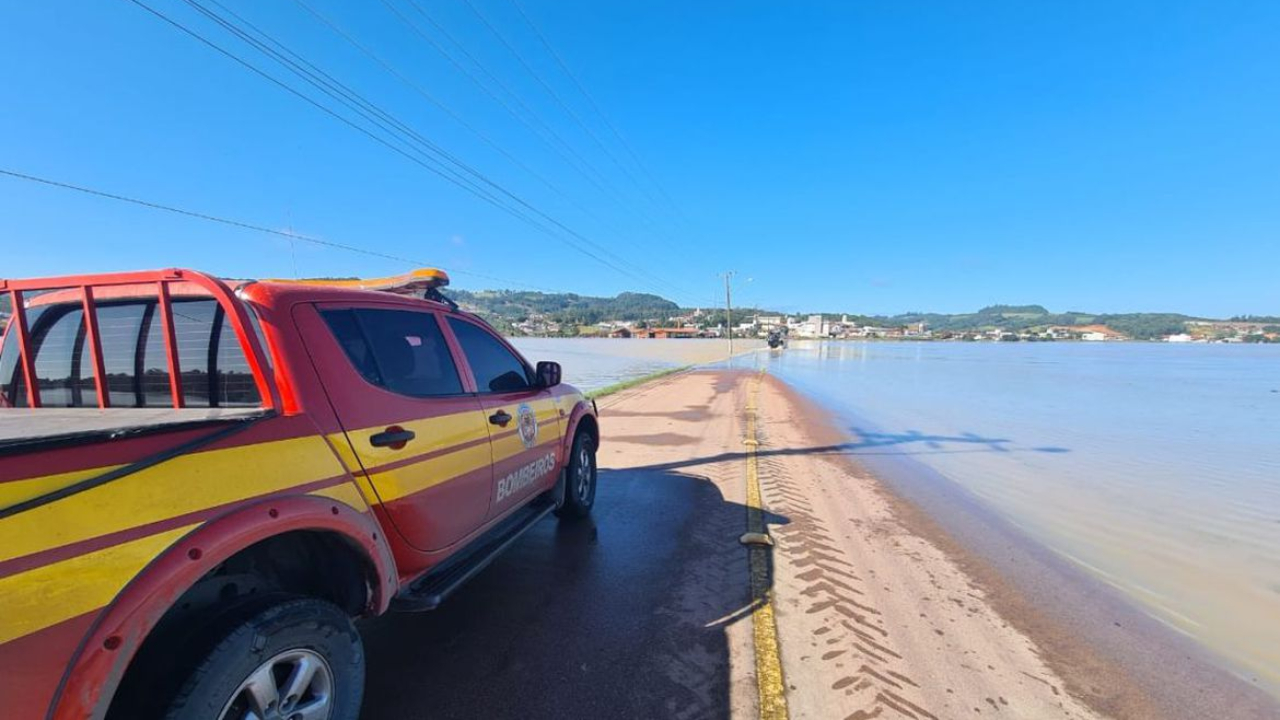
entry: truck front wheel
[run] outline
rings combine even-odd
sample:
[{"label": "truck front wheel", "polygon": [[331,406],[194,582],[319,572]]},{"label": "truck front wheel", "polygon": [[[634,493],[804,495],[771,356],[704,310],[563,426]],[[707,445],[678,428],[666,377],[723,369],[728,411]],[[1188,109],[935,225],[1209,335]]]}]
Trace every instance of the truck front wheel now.
[{"label": "truck front wheel", "polygon": [[364,656],[361,640],[349,617],[333,604],[315,599],[285,599],[248,614],[247,618],[231,623],[220,641],[216,643],[189,677],[164,717],[170,720],[356,720],[360,710],[364,681]]},{"label": "truck front wheel", "polygon": [[595,446],[590,434],[584,430],[579,430],[575,436],[566,470],[566,485],[563,505],[555,513],[563,520],[572,520],[584,518],[590,514],[595,499],[597,480],[597,472]]}]

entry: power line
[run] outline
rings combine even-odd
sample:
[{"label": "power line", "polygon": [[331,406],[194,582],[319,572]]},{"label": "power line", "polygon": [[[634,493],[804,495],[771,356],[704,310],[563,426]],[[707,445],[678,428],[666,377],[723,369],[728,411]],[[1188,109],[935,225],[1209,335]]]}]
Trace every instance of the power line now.
[{"label": "power line", "polygon": [[[304,94],[183,25],[138,0],[128,0],[153,15],[278,87],[308,104],[389,149],[460,187],[470,190],[439,169],[410,154],[406,151]],[[492,203],[492,199],[484,198]]]},{"label": "power line", "polygon": [[[215,0],[208,0],[277,48],[280,52],[268,48],[229,21],[204,7],[196,0],[183,0],[188,4],[256,49],[271,57],[307,82],[388,132],[406,135],[434,155],[447,161],[468,175],[524,208],[517,216],[548,234],[555,235],[548,229],[522,216],[526,210],[600,253],[630,269],[625,269],[563,238],[558,238],[592,258],[637,281],[651,286],[660,285],[678,293],[688,293],[663,278],[652,275],[648,271],[569,227],[505,188],[419,133],[377,105],[284,45],[260,28]],[[456,179],[488,195],[493,194],[477,187],[474,181],[447,167],[446,171]],[[579,204],[573,202],[589,215],[596,217]],[[426,96],[438,105],[443,106],[423,91]],[[301,0],[294,0],[309,10]],[[353,109],[351,101],[361,107]],[[282,57],[282,52],[294,60]],[[369,112],[378,117],[370,119]]]},{"label": "power line", "polygon": [[[394,137],[398,133],[411,139],[454,164],[462,170],[579,240],[591,245],[595,243],[541,211],[435,145],[350,89],[326,75],[322,78],[252,37],[195,0],[184,0],[188,4],[244,41],[283,65],[296,76]],[[535,228],[557,239],[611,269],[647,285],[652,282],[603,258],[569,239],[562,237],[516,208],[511,207],[469,178],[450,168],[435,166],[384,139],[319,103],[180,23],[138,0],[129,0],[166,22],[311,105],[448,181]],[[259,30],[258,33],[293,56],[301,58]]]},{"label": "power line", "polygon": [[677,215],[683,219],[683,213],[660,182],[656,179],[625,138],[596,101],[593,95],[570,68],[532,18],[525,10],[519,0],[509,0],[532,30],[534,34],[565,75],[569,77],[577,89],[587,100],[589,104],[627,153],[632,160]]},{"label": "power line", "polygon": [[[558,239],[611,268],[640,282],[653,285],[655,281],[679,292],[684,292],[660,278],[654,278],[644,269],[575,231],[492,180],[482,173],[445,150],[352,89],[288,48],[261,29],[215,0],[208,0],[282,51],[272,50],[230,22],[202,6],[198,0],[183,0],[188,4],[244,41],[284,65],[296,75],[388,132],[399,132],[424,147],[431,153],[447,161],[485,185],[597,251],[630,268],[625,269],[563,238]],[[450,175],[493,199],[492,193],[477,187],[476,183],[452,169],[445,168]],[[522,209],[517,216],[548,234],[555,236],[550,230],[528,219]],[[282,57],[282,52],[298,62]],[[360,108],[354,108],[348,100],[357,104]],[[377,115],[370,119],[368,112]]]},{"label": "power line", "polygon": [[[653,221],[628,204],[624,195],[596,168],[579,153],[553,128],[532,109],[509,87],[482,63],[459,41],[414,0],[404,0],[451,44],[491,82],[512,99],[528,119],[516,111],[438,42],[402,13],[388,0],[380,1],[404,24],[427,43],[468,79],[502,107],[515,119],[537,135],[567,163],[576,170],[598,190],[608,196],[622,208],[650,226]],[[534,128],[530,120],[539,127]]]},{"label": "power line", "polygon": [[629,170],[614,155],[601,141],[597,135],[561,97],[559,93],[549,84],[542,77],[525,58],[488,19],[471,0],[464,0],[465,4],[488,30],[552,99],[561,110],[566,113],[619,170],[656,205],[656,201]]},{"label": "power line", "polygon": [[[238,228],[283,237],[294,240],[392,261],[404,263],[413,267],[433,266],[433,263],[367,249],[286,230],[281,230],[247,222],[176,207],[79,185],[0,168],[1,175],[94,196]],[[516,285],[545,292],[557,292],[544,288],[477,272],[440,267],[445,271],[511,285]]]},{"label": "power line", "polygon": [[620,233],[619,229],[563,190],[556,184],[495,142],[490,136],[473,125],[447,105],[439,100],[417,83],[398,70],[327,17],[302,0],[292,0],[300,7],[344,40],[414,91],[513,164],[537,180],[580,212],[616,233]]}]

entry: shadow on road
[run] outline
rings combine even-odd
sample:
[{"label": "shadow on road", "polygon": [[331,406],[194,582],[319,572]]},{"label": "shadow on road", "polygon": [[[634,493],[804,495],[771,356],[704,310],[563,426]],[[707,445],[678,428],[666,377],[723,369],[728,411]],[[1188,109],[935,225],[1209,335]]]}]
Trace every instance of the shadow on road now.
[{"label": "shadow on road", "polygon": [[[746,550],[737,542],[746,525],[746,508],[724,500],[708,478],[658,469],[602,471],[593,519],[565,526],[549,520],[532,530],[504,555],[433,613],[385,616],[362,623],[369,661],[363,719],[368,720],[435,718],[578,718],[729,717],[730,700],[727,626],[748,619],[752,605]],[[769,524],[785,523],[785,519],[771,515]]]},{"label": "shadow on road", "polygon": [[[854,427],[849,430],[860,440],[843,443],[803,447],[762,448],[755,453],[758,457],[815,455],[822,456],[857,456],[886,455],[901,456],[935,454],[984,453],[1021,453],[1026,452],[1059,454],[1072,452],[1069,448],[1052,446],[1032,447],[1009,446],[1014,441],[1003,438],[990,438],[967,432],[957,435],[926,434],[914,429],[895,434],[874,432]],[[742,461],[746,458],[746,452],[734,451],[714,455],[645,466],[645,470],[670,471],[690,468],[714,463]],[[693,439],[665,434],[656,439],[644,438],[645,442],[669,445],[685,444]],[[629,438],[633,442],[641,442],[642,438]]]}]

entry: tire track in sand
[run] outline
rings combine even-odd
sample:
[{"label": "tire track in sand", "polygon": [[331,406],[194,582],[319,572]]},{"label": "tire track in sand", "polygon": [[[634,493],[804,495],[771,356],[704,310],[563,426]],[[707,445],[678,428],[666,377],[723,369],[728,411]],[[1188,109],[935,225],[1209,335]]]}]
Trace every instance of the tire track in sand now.
[{"label": "tire track in sand", "polygon": [[[829,685],[833,702],[829,704],[846,720],[901,717],[911,720],[938,720],[938,716],[926,709],[916,681],[908,675],[906,666],[881,618],[883,614],[870,604],[862,587],[866,582],[817,513],[807,492],[795,483],[789,463],[782,456],[763,454],[756,458],[759,482],[768,508],[788,521],[772,530],[782,562],[787,562],[801,586],[799,603],[813,638],[811,652],[800,657],[802,661],[827,667],[827,676],[836,678]],[[762,423],[756,423],[755,436],[759,449],[767,446],[768,437]],[[761,377],[753,379],[752,398],[756,398]]]},{"label": "tire track in sand", "polygon": [[[894,641],[880,620],[881,612],[867,602],[866,593],[859,587],[866,583],[815,511],[809,498],[796,486],[789,466],[779,457],[762,457],[759,462],[763,493],[772,511],[789,519],[788,523],[772,530],[779,543],[777,550],[795,570],[795,578],[801,582],[802,609],[813,628],[816,661],[839,671],[829,688],[842,697],[840,717],[856,720],[884,717],[903,717],[912,720],[938,720],[938,716],[926,709],[917,691],[921,686],[907,674],[903,657],[894,648]],[[802,659],[813,661],[815,655],[803,655]]]}]

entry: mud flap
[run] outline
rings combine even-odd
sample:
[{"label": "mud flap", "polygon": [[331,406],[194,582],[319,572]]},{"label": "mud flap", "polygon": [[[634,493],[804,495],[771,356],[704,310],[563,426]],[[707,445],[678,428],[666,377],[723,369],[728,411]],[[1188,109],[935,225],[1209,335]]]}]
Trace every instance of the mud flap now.
[{"label": "mud flap", "polygon": [[567,480],[568,464],[559,472],[556,484],[551,491],[551,497],[554,503],[554,509],[558,511],[565,505],[567,489],[568,484]]}]

